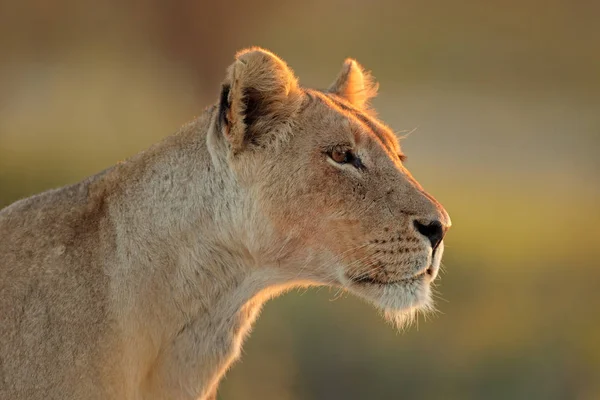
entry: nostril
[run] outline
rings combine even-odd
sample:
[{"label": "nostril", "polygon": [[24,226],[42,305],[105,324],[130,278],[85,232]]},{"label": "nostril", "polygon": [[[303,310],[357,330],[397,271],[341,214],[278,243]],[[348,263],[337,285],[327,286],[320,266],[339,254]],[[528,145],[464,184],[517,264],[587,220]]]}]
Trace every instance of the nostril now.
[{"label": "nostril", "polygon": [[429,240],[434,251],[435,250],[443,238],[444,234],[444,230],[442,225],[439,221],[435,220],[427,224],[424,224],[416,220],[415,219],[414,225],[418,232],[429,239]]}]

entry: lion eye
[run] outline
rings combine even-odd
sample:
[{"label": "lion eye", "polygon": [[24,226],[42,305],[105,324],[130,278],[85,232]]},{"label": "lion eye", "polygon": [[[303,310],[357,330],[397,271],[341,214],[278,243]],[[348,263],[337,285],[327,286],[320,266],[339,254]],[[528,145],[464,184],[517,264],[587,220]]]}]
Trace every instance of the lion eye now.
[{"label": "lion eye", "polygon": [[351,150],[344,150],[337,148],[339,149],[334,149],[328,152],[328,156],[334,161],[339,164],[350,164],[356,168],[361,170],[365,168],[360,158],[354,154]]},{"label": "lion eye", "polygon": [[340,164],[350,163],[352,160],[353,156],[351,152],[347,150],[343,151],[339,150],[333,150],[330,155],[331,158],[336,162]]}]

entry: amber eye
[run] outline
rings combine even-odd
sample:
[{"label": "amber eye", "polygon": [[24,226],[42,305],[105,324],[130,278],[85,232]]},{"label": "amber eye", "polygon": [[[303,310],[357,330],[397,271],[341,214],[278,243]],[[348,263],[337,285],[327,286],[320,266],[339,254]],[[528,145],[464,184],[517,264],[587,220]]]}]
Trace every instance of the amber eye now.
[{"label": "amber eye", "polygon": [[327,152],[327,155],[334,161],[339,164],[350,164],[356,168],[360,170],[366,169],[362,162],[360,158],[354,154],[351,150],[344,150],[337,148]]},{"label": "amber eye", "polygon": [[352,158],[352,156],[351,152],[347,150],[343,151],[338,149],[336,149],[331,152],[330,157],[336,162],[342,164],[351,162]]}]

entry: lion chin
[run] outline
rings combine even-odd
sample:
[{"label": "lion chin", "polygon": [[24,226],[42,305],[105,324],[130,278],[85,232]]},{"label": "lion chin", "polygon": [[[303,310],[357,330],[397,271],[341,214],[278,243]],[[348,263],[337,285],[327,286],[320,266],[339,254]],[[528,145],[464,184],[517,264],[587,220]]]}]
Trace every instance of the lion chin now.
[{"label": "lion chin", "polygon": [[347,287],[349,291],[368,301],[381,311],[385,319],[399,330],[403,330],[410,326],[415,320],[419,312],[426,314],[433,312],[435,310],[431,294],[430,282],[423,278],[411,282],[403,283],[394,283],[386,285],[358,285],[352,284]]},{"label": "lion chin", "polygon": [[416,319],[419,313],[426,315],[435,312],[435,308],[431,291],[431,286],[438,274],[440,267],[443,250],[443,246],[430,258],[431,262],[430,266],[425,270],[407,278],[391,282],[374,282],[370,280],[352,280],[345,277],[341,279],[343,285],[347,290],[368,301],[381,311],[385,319],[398,329],[402,331],[409,327]]}]

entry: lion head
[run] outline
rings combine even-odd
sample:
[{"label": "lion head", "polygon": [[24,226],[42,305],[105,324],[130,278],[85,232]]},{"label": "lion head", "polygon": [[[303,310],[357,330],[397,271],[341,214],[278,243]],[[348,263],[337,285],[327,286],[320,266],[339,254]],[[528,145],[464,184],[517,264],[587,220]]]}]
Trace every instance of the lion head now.
[{"label": "lion head", "polygon": [[368,102],[376,95],[377,85],[369,74],[353,59],[346,60],[339,75],[329,89],[321,91],[301,87],[290,68],[277,56],[261,48],[251,48],[238,53],[223,85],[217,125],[228,143],[230,166],[268,223],[269,230],[248,227],[261,253],[263,264],[292,280],[342,287],[370,301],[382,309],[395,322],[405,322],[416,310],[431,307],[430,286],[438,274],[443,251],[443,238],[451,224],[449,216],[442,206],[420,186],[404,165],[405,156],[394,133],[376,117]]}]

